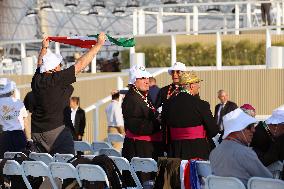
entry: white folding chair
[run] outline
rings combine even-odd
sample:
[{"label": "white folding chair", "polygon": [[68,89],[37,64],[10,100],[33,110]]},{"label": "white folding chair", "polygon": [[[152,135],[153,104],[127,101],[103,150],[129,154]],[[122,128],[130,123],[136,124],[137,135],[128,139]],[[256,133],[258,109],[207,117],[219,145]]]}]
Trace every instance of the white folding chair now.
[{"label": "white folding chair", "polygon": [[10,159],[14,158],[17,154],[19,154],[25,157],[27,157],[26,154],[25,154],[21,152],[5,152],[4,155],[5,160],[6,159]]},{"label": "white folding chair", "polygon": [[109,143],[105,142],[93,142],[92,144],[92,148],[94,152],[94,153],[98,153],[100,149],[105,148],[112,148],[112,147]]},{"label": "white folding chair", "polygon": [[257,177],[254,177],[250,178],[247,185],[248,187],[248,189],[284,189],[284,181],[277,179],[263,178]]},{"label": "white folding chair", "polygon": [[7,161],[4,166],[3,170],[3,174],[6,175],[18,175],[22,176],[24,182],[28,189],[32,189],[32,188],[26,176],[25,175],[22,167],[17,161],[13,160],[7,160]]},{"label": "white folding chair", "polygon": [[267,167],[272,174],[273,174],[273,178],[279,179],[281,175],[281,172],[283,168],[283,163],[281,161],[277,161],[271,164]]},{"label": "white folding chair", "polygon": [[22,165],[25,176],[30,176],[28,175],[35,177],[41,177],[39,176],[48,177],[50,180],[50,182],[53,188],[53,189],[57,189],[58,188],[56,184],[53,179],[48,167],[44,162],[40,161],[23,161]]},{"label": "white folding chair", "polygon": [[108,134],[108,138],[107,139],[109,143],[114,142],[124,142],[124,136],[121,134],[117,133],[115,134]]},{"label": "white folding chair", "polygon": [[55,162],[66,162],[73,158],[75,156],[72,154],[60,154],[56,153],[55,155],[54,153],[53,160]]},{"label": "white folding chair", "polygon": [[238,179],[233,177],[223,177],[211,175],[207,177],[205,181],[205,188],[208,189],[246,189],[246,188],[242,182]]},{"label": "white folding chair", "polygon": [[128,171],[130,172],[133,179],[137,187],[137,188],[141,189],[143,188],[136,173],[135,172],[127,159],[123,157],[109,156],[115,163],[119,170],[122,171]]},{"label": "white folding chair", "polygon": [[94,154],[94,152],[92,147],[88,142],[84,141],[74,141],[74,147],[75,151],[86,152],[90,152],[88,153]]},{"label": "white folding chair", "polygon": [[199,176],[206,177],[210,175],[212,175],[212,170],[210,164],[210,162],[208,161],[196,161],[197,167],[197,172]]},{"label": "white folding chair", "polygon": [[32,159],[36,161],[41,161],[45,163],[47,165],[52,162],[53,162],[53,158],[50,154],[46,153],[38,153],[32,152],[31,154],[30,152],[29,158]]},{"label": "white folding chair", "polygon": [[49,164],[49,169],[51,173],[53,179],[56,178],[64,179],[71,178],[75,178],[78,183],[80,187],[82,187],[82,183],[79,177],[78,173],[76,169],[72,164],[68,163],[57,162],[53,162]]},{"label": "white folding chair", "polygon": [[76,168],[78,172],[80,180],[95,181],[105,181],[107,186],[108,188],[109,186],[109,182],[107,176],[105,172],[100,166],[96,165],[83,164],[79,164]]},{"label": "white folding chair", "polygon": [[140,171],[145,173],[152,172],[157,172],[158,170],[157,163],[154,159],[150,158],[142,158],[134,157],[133,159],[132,157],[131,163],[130,163],[134,171],[136,172]]},{"label": "white folding chair", "polygon": [[118,151],[112,148],[103,148],[99,150],[99,155],[103,155],[102,154],[109,156],[114,156],[121,157],[121,153]]},{"label": "white folding chair", "polygon": [[96,155],[82,155],[82,156],[92,160]]}]

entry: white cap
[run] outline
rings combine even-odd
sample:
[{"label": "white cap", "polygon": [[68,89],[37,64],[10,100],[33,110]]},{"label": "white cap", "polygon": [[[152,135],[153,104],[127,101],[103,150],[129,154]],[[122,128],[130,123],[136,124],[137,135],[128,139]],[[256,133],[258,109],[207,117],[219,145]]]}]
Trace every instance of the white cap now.
[{"label": "white cap", "polygon": [[136,79],[141,78],[149,78],[153,76],[147,71],[146,70],[144,66],[141,66],[136,64],[136,65],[133,66],[129,71],[129,84],[134,84],[136,80]]},{"label": "white cap", "polygon": [[54,69],[62,62],[63,58],[60,54],[58,54],[52,53],[50,49],[47,49],[47,53],[43,56],[42,61],[42,65],[40,67],[40,73],[43,73]]},{"label": "white cap", "polygon": [[274,110],[273,109],[272,115],[264,122],[267,124],[275,124],[284,123],[284,105],[283,105],[279,107]]},{"label": "white cap", "polygon": [[168,72],[170,75],[173,70],[186,71],[186,67],[185,64],[184,64],[180,62],[177,62],[173,64],[172,67],[171,66],[168,70]]},{"label": "white cap", "polygon": [[224,116],[223,118],[224,132],[223,139],[225,139],[230,133],[243,130],[244,129],[249,125],[253,123],[257,123],[259,121],[253,117],[245,113],[242,109],[238,108]]},{"label": "white cap", "polygon": [[15,90],[16,88],[16,83],[7,78],[0,78],[0,95],[6,94]]}]

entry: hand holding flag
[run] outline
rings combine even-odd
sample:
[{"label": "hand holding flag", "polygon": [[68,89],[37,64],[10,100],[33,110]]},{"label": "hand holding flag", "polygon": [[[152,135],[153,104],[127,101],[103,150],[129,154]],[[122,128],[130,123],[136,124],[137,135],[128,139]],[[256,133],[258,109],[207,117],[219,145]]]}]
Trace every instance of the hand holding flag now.
[{"label": "hand holding flag", "polygon": [[103,34],[104,41],[106,41],[106,44],[105,42],[101,44],[109,45],[116,44],[114,45],[125,47],[133,47],[135,46],[135,42],[134,38],[126,39],[128,38],[122,38],[116,39],[110,36],[111,35],[106,35],[103,33],[101,33],[101,34],[85,36],[79,36],[65,37],[61,36],[53,37],[48,37],[49,40],[57,42],[75,46],[83,48],[90,48],[97,43],[101,43],[100,40],[100,35]]}]

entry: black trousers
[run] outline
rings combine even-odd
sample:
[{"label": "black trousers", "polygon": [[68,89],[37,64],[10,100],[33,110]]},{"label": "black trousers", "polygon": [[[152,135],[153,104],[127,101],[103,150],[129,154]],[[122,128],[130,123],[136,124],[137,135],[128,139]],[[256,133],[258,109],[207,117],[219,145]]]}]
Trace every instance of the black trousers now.
[{"label": "black trousers", "polygon": [[49,131],[38,133],[32,133],[32,138],[37,148],[37,152],[46,153],[53,155],[56,153],[65,154],[75,154],[74,149],[74,143],[73,138],[71,132],[68,128],[63,125],[55,129]]},{"label": "black trousers", "polygon": [[262,20],[264,23],[268,23],[268,25],[271,25],[271,20],[270,13],[271,3],[263,3],[262,2],[261,7]]},{"label": "black trousers", "polygon": [[26,146],[27,142],[26,137],[24,131],[20,130],[16,130],[14,131],[5,131],[1,133],[0,138],[0,156],[1,160],[4,156],[4,153],[9,151],[10,152],[20,152],[24,150]]}]

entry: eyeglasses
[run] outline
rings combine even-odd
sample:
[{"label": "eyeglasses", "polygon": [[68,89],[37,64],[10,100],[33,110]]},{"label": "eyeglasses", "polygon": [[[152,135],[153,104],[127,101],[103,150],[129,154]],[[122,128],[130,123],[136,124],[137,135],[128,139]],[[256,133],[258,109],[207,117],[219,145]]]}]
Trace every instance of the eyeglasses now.
[{"label": "eyeglasses", "polygon": [[176,74],[174,73],[178,74],[181,74],[183,72],[179,70],[173,70],[172,69],[171,74]]}]

